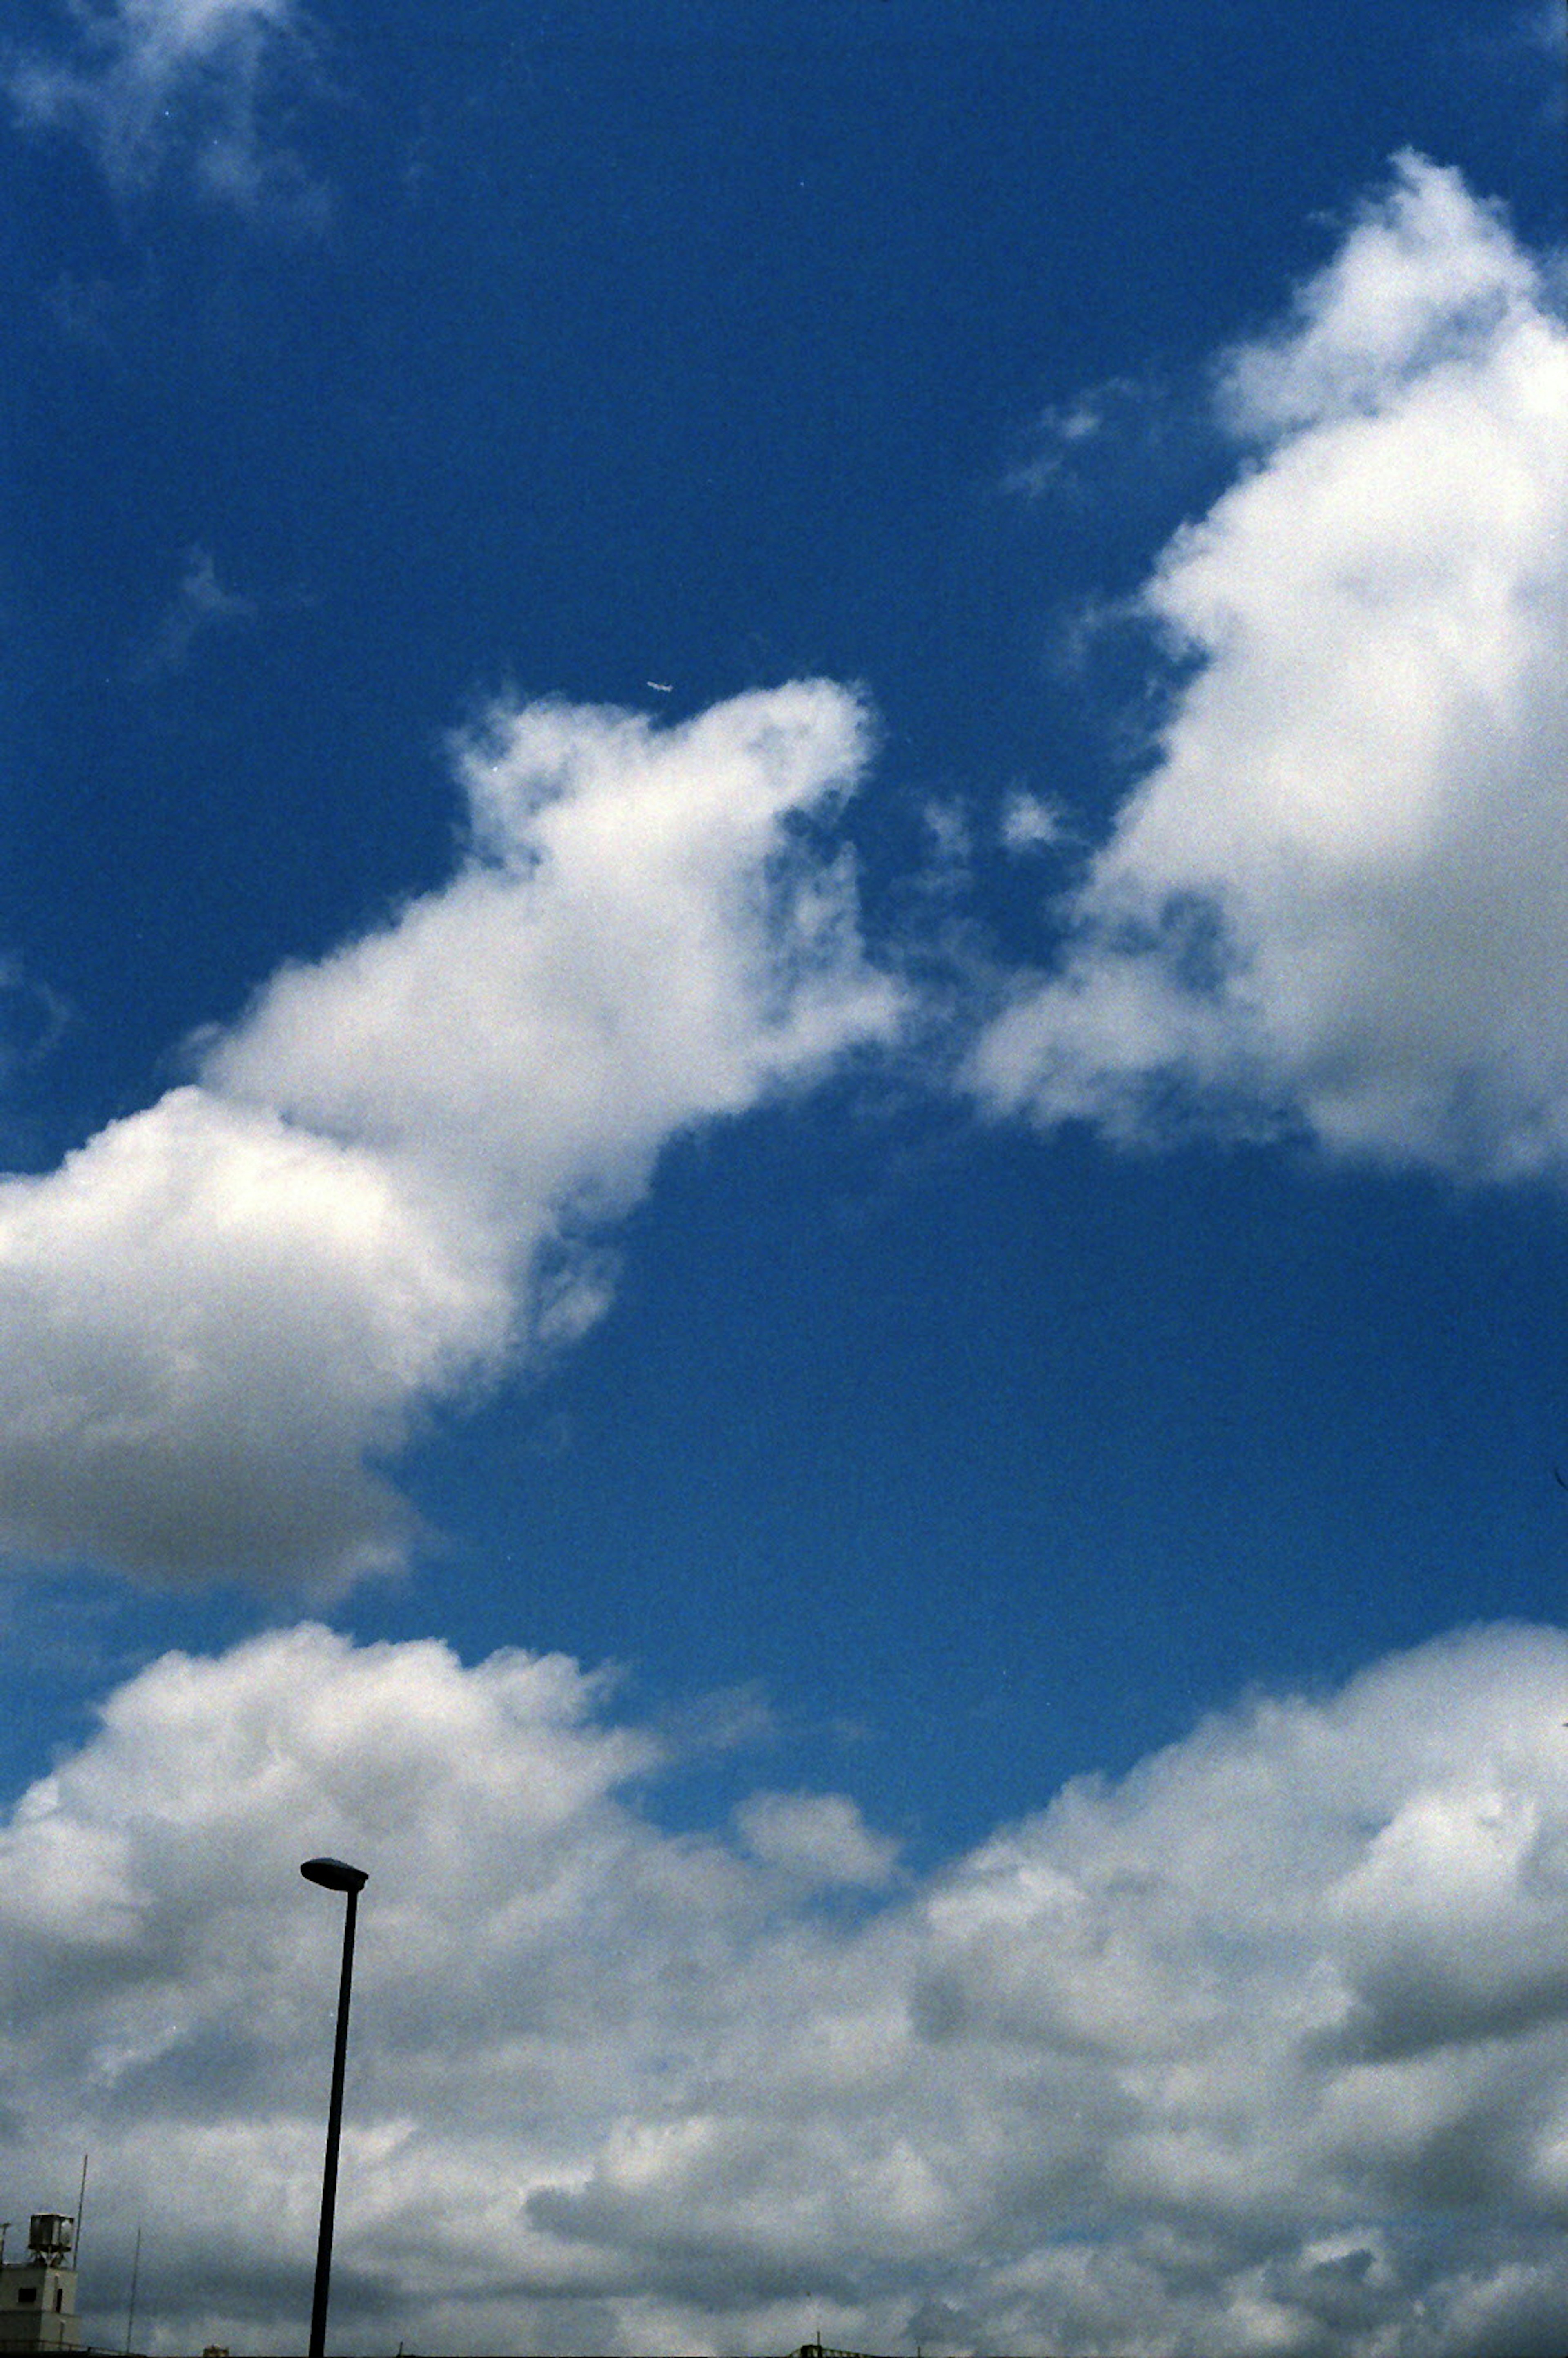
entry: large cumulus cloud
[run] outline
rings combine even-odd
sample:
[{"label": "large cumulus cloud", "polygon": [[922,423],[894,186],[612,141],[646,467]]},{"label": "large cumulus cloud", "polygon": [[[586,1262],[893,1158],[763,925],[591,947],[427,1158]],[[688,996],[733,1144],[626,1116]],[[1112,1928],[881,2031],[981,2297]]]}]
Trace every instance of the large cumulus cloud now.
[{"label": "large cumulus cloud", "polygon": [[782,2349],[813,2332],[859,2347],[1405,2353],[1557,2353],[1568,2286],[1568,1798],[1563,1726],[1568,1640],[1546,1630],[1473,1632],[1371,1668],[1336,1695],[1259,1701],[1216,1717],[1115,1785],[1087,1779],[928,1879],[912,1879],[842,1795],[761,1795],[728,1834],[665,1834],[651,1808],[666,1743],[618,1714],[612,1691],[565,1660],[505,1652],[468,1669],[435,1642],[363,1647],[305,1626],[206,1660],[168,1656],[111,1697],[95,1736],[24,1798],[0,1841],[8,2167],[18,2191],[68,2208],[81,2149],[95,2156],[86,2299],[99,2340],[109,2338],[138,2220],[150,2347],[290,2347],[308,2293],[339,1911],[297,1879],[298,1856],[327,1848],[366,1865],[333,2338],[352,2348]]},{"label": "large cumulus cloud", "polygon": [[865,716],[844,690],[803,684],[741,698],[676,729],[600,709],[501,706],[457,748],[471,817],[471,846],[450,882],[320,965],[281,973],[238,1026],[203,1044],[198,1080],[92,1139],[55,1174],[0,1182],[0,1308],[8,1339],[0,1381],[0,1538],[21,1554],[103,1560],[147,1575],[333,1583],[400,1562],[410,1540],[406,1514],[379,1469],[425,1408],[584,1325],[606,1299],[594,1238],[641,1194],[662,1145],[697,1122],[740,1112],[894,1028],[898,993],[863,957],[849,870],[802,831],[853,780],[865,754]]},{"label": "large cumulus cloud", "polygon": [[1182,1118],[1304,1131],[1329,1152],[1502,1179],[1568,1165],[1568,336],[1538,271],[1500,220],[1450,172],[1409,156],[1277,332],[1235,351],[1222,373],[1222,406],[1247,460],[1231,489],[1164,549],[1141,605],[1184,669],[1149,769],[1065,912],[1067,944],[1057,970],[1021,985],[982,1043],[974,1071],[987,1100],[1049,1121],[1087,1118],[1116,1134],[1159,1135]]}]

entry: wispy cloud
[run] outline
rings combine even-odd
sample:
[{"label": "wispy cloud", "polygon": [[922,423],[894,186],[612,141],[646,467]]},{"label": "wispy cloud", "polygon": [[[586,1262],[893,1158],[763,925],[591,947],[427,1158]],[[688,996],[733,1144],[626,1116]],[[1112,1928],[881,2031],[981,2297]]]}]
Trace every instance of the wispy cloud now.
[{"label": "wispy cloud", "polygon": [[110,1696],[97,1734],[26,1796],[0,1839],[7,2104],[35,2166],[94,2151],[93,2302],[101,2340],[149,2187],[179,2190],[158,2219],[154,2347],[287,2346],[307,2292],[337,1914],[298,1881],[299,1855],[328,1849],[366,1865],[333,2321],[345,2346],[777,2350],[809,2335],[871,2349],[1255,2350],[1455,2357],[1558,2346],[1568,2213],[1567,1803],[1562,1772],[1568,1639],[1542,1631],[1476,1632],[1373,1667],[1337,1695],[1257,1702],[1215,1718],[1114,1785],[1086,1779],[925,1882],[886,1883],[892,1849],[831,1793],[759,1795],[741,1815],[746,1844],[657,1830],[647,1794],[669,1754],[569,1661],[508,1652],[467,1669],[435,1642],[365,1648],[309,1627],[268,1635],[211,1660],[168,1657]]},{"label": "wispy cloud", "polygon": [[133,676],[148,681],[184,669],[198,641],[216,631],[254,619],[257,611],[254,600],[223,586],[211,551],[199,546],[188,550],[179,584],[141,647],[136,650],[132,665]]},{"label": "wispy cloud", "polygon": [[451,882],[320,965],[280,973],[238,1027],[200,1044],[200,1080],[103,1131],[51,1174],[0,1182],[0,1301],[11,1341],[0,1383],[0,1535],[22,1554],[91,1559],[174,1580],[231,1573],[265,1582],[337,1582],[403,1561],[410,1521],[378,1466],[406,1441],[421,1411],[579,1331],[604,1308],[609,1282],[597,1238],[641,1195],[663,1145],[693,1124],[741,1112],[896,1028],[900,994],[862,956],[850,868],[795,833],[851,783],[865,753],[865,717],[844,691],[805,684],[743,698],[667,730],[622,711],[501,705],[456,750],[471,819],[472,847]]},{"label": "wispy cloud", "polygon": [[0,1079],[18,1067],[36,1064],[49,1054],[69,1021],[70,1012],[58,993],[26,972],[15,957],[0,957]]},{"label": "wispy cloud", "polygon": [[4,54],[5,78],[16,117],[25,127],[78,137],[94,153],[112,186],[123,196],[145,189],[166,169],[180,172],[206,197],[303,229],[324,219],[325,196],[280,129],[281,102],[308,81],[310,53],[297,0],[62,0],[54,38],[11,43]]},{"label": "wispy cloud", "polygon": [[1564,20],[1563,10],[1552,0],[1532,0],[1532,4],[1520,12],[1520,21],[1525,38],[1551,57],[1560,59],[1568,54],[1568,24]]},{"label": "wispy cloud", "polygon": [[1568,337],[1533,266],[1497,212],[1471,197],[1456,175],[1409,156],[1276,334],[1235,351],[1222,372],[1222,410],[1248,466],[1206,515],[1169,544],[1142,592],[1142,609],[1182,667],[1153,764],[1130,798],[1070,908],[1070,947],[1061,969],[1023,987],[983,1041],[973,1072],[984,1098],[1046,1121],[1087,1118],[1119,1134],[1161,1135],[1174,1116],[1304,1130],[1325,1149],[1497,1178],[1568,1169],[1568,838],[1563,824],[1568,748]]},{"label": "wispy cloud", "polygon": [[1145,457],[1162,441],[1170,421],[1170,399],[1159,387],[1127,377],[1116,377],[1086,388],[1067,402],[1048,405],[1032,423],[1025,449],[1003,475],[1003,489],[1030,498],[1048,493],[1071,498],[1084,497],[1081,464],[1108,445],[1135,448]]}]

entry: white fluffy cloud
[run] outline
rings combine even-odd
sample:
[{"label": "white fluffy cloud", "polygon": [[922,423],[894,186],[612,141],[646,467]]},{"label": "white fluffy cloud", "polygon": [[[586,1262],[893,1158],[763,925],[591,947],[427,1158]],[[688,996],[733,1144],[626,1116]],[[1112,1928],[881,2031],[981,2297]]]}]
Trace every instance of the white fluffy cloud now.
[{"label": "white fluffy cloud", "polygon": [[199,1081],[98,1135],[54,1174],[0,1182],[0,1304],[9,1345],[0,1380],[0,1537],[21,1554],[95,1558],[156,1576],[335,1582],[400,1561],[410,1535],[402,1504],[374,1468],[404,1444],[421,1409],[589,1322],[606,1298],[593,1237],[637,1199],[665,1141],[695,1123],[743,1110],[896,1025],[897,993],[862,957],[850,872],[796,832],[851,781],[865,753],[864,715],[842,690],[808,683],[738,699],[667,730],[620,711],[503,707],[458,752],[472,816],[472,848],[449,884],[322,964],[281,973],[238,1027],[204,1043]]},{"label": "white fluffy cloud", "polygon": [[297,76],[306,53],[297,0],[63,0],[55,40],[10,47],[4,75],[17,119],[26,128],[60,132],[80,138],[95,153],[113,186],[123,192],[144,185],[170,161],[187,165],[202,193],[252,211],[265,209],[302,227],[321,215],[322,198],[296,156],[272,135],[266,116],[277,89]]},{"label": "white fluffy cloud", "polygon": [[1568,1639],[1542,1630],[1474,1632],[1375,1667],[1329,1699],[1260,1702],[1216,1718],[1115,1786],[1087,1779],[935,1876],[848,1909],[833,1887],[892,1855],[841,1796],[766,1795],[743,1818],[749,1846],[657,1831],[646,1805],[662,1743],[616,1720],[611,1693],[565,1660],[504,1653],[469,1670],[434,1642],[361,1648],[308,1626],[255,1639],[216,1660],[165,1658],[111,1697],[97,1735],[26,1796],[3,1836],[6,2140],[15,2200],[70,2208],[81,2150],[94,2154],[84,2286],[95,2339],[114,2340],[135,2224],[145,2223],[142,2317],[153,2349],[290,2346],[308,2299],[340,1909],[297,1877],[298,1856],[321,1848],[366,1865],[340,2221],[333,2339],[355,2348],[781,2349],[812,2334],[858,2347],[1321,2353],[1465,2358],[1560,2351],[1568,2280],[1568,1787],[1563,1775]]},{"label": "white fluffy cloud", "polygon": [[1222,406],[1249,459],[1232,488],[1164,550],[1143,593],[1143,608],[1184,667],[1151,770],[1130,797],[1068,911],[1068,942],[1058,971],[1022,987],[981,1043],[975,1080],[991,1104],[1156,1135],[1177,1114],[1305,1131],[1327,1151],[1504,1178],[1568,1166],[1568,334],[1508,226],[1450,172],[1409,156],[1276,335],[1238,349],[1222,373]]}]

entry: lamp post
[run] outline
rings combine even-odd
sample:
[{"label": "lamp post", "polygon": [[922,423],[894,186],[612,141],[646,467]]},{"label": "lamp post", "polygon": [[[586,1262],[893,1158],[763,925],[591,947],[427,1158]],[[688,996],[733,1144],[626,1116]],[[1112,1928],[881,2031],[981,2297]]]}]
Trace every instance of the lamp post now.
[{"label": "lamp post", "polygon": [[366,1872],[332,1857],[314,1857],[301,1864],[301,1876],[325,1888],[344,1893],[346,1900],[343,1945],[323,2175],[319,2231],[308,2358],[323,2358],[325,2342],[349,2012],[358,1894],[369,1878]]}]

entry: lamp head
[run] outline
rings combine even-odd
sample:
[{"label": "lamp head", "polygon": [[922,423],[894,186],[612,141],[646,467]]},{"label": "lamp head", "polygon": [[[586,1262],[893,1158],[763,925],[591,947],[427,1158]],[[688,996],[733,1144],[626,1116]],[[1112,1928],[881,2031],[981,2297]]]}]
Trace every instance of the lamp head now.
[{"label": "lamp head", "polygon": [[368,1879],[368,1872],[332,1857],[321,1856],[309,1859],[300,1865],[300,1873],[307,1879],[323,1887],[351,1895],[359,1893]]}]

